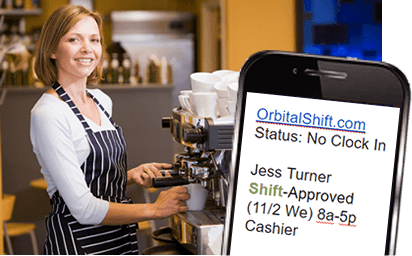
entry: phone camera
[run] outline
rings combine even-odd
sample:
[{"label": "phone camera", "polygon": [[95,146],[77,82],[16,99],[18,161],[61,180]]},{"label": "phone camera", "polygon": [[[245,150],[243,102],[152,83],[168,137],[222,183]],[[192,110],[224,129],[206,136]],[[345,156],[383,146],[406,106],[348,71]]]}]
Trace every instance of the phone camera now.
[{"label": "phone camera", "polygon": [[292,72],[293,72],[294,75],[297,75],[298,73],[298,68],[293,68]]}]

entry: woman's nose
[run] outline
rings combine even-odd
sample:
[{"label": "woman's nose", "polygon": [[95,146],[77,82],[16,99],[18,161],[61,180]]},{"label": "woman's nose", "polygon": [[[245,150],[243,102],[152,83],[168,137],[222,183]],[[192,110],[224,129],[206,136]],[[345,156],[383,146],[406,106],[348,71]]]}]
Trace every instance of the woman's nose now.
[{"label": "woman's nose", "polygon": [[82,45],[81,51],[82,50],[84,52],[88,53],[92,51],[90,44],[88,42],[84,41]]}]

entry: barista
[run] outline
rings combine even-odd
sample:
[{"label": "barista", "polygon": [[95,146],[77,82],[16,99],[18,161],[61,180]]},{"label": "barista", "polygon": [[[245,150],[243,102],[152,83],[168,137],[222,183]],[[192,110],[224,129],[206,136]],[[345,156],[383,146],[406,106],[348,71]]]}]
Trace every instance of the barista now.
[{"label": "barista", "polygon": [[154,204],[133,204],[125,195],[126,184],[133,181],[144,187],[149,187],[151,178],[162,176],[158,168],[171,168],[171,165],[159,163],[144,164],[127,171],[126,166],[126,146],[121,128],[112,120],[112,100],[99,89],[86,89],[86,84],[101,79],[102,50],[104,46],[102,34],[102,20],[98,15],[80,6],[65,5],[54,12],[43,25],[36,54],[35,73],[44,84],[53,86],[42,95],[31,111],[31,121],[30,134],[34,151],[41,166],[41,171],[48,185],[48,193],[51,199],[52,210],[46,218],[47,234],[43,254],[138,254],[136,236],[137,222],[152,219],[163,218],[188,209],[185,202],[190,197],[185,187],[177,187],[161,192]]}]

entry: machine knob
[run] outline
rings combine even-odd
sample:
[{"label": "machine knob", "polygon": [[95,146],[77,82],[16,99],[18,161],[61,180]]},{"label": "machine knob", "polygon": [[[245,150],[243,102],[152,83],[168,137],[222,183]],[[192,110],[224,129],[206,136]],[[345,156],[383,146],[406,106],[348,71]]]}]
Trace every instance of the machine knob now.
[{"label": "machine knob", "polygon": [[203,137],[203,133],[201,129],[184,129],[183,134],[183,139],[185,142],[192,143],[197,143],[202,141]]},{"label": "machine knob", "polygon": [[170,128],[171,126],[171,117],[163,117],[162,120],[162,128]]}]

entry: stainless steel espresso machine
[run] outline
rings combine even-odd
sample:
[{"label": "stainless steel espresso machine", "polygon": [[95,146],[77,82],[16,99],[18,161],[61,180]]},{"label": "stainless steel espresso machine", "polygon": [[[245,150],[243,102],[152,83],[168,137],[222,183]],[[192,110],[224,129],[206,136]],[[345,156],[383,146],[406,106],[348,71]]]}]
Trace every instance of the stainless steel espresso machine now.
[{"label": "stainless steel espresso machine", "polygon": [[209,190],[209,194],[204,211],[191,211],[177,214],[169,218],[169,226],[173,239],[181,245],[191,253],[200,255],[209,254],[220,254],[227,196],[228,186],[230,181],[229,172],[230,159],[232,146],[233,126],[233,122],[229,121],[223,124],[218,124],[210,118],[195,117],[192,113],[185,111],[179,107],[174,109],[171,117],[163,118],[162,123],[163,128],[169,128],[172,135],[175,141],[185,146],[185,152],[175,155],[174,167],[170,177],[153,178],[152,183],[152,187],[161,187],[188,184],[196,182],[201,183],[203,187]]}]

